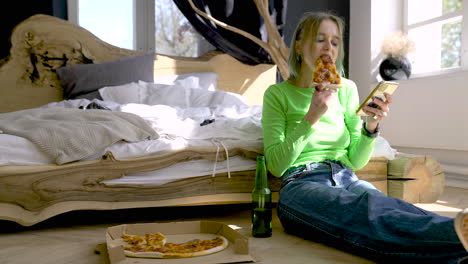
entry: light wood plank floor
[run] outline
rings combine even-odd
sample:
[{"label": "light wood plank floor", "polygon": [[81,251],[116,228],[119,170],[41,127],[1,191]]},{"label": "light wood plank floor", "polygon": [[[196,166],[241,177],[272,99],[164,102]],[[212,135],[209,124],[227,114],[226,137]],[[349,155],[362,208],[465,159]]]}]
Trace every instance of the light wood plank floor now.
[{"label": "light wood plank floor", "polygon": [[[250,234],[250,213],[246,205],[236,205],[234,206],[214,206],[183,208],[161,208],[122,210],[104,212],[88,211],[67,213],[53,218],[32,227],[23,227],[7,221],[0,221],[0,264],[7,264],[92,264],[105,263],[99,254],[94,253],[96,246],[105,241],[105,232],[108,227],[124,223],[161,222],[208,219],[222,222],[240,227],[239,232],[250,238],[252,256],[261,264],[298,264],[309,263],[332,264],[352,263],[369,264],[374,262],[351,255],[323,245],[292,236],[284,232],[274,211],[274,232],[271,238],[252,238]],[[458,211],[468,206],[468,189],[446,187],[444,193],[436,203],[418,205],[424,208],[448,216],[455,216]]]}]

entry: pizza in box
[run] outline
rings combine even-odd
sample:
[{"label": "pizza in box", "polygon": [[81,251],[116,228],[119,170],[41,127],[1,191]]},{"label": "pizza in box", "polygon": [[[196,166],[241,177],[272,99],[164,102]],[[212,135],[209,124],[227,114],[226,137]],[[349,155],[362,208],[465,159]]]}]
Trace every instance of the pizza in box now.
[{"label": "pizza in box", "polygon": [[169,240],[166,235],[159,232],[155,233],[149,233],[144,235],[124,234],[116,242],[124,246],[124,252],[126,256],[140,258],[185,258],[201,256],[211,254],[222,251],[227,247],[229,243],[227,239],[221,235],[202,233],[195,234],[171,235]]}]

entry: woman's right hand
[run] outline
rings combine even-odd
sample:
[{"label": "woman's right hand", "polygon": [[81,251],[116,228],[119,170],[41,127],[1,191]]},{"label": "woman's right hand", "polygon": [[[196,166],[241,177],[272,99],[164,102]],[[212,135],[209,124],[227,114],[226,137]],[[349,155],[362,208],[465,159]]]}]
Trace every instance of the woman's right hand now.
[{"label": "woman's right hand", "polygon": [[327,81],[322,83],[315,87],[315,91],[312,97],[311,103],[308,111],[306,114],[305,119],[312,124],[318,121],[328,109],[334,101],[333,94],[337,92],[337,88],[326,88],[331,84]]}]

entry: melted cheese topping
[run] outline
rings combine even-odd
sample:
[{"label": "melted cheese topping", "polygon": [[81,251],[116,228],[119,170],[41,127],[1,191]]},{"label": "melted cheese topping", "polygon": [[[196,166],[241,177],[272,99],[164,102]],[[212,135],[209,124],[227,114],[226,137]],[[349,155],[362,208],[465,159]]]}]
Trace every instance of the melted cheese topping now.
[{"label": "melted cheese topping", "polygon": [[340,84],[341,82],[341,78],[337,72],[335,64],[333,62],[329,56],[323,55],[318,58],[316,62],[316,66],[315,70],[313,74],[313,82],[317,83],[321,83],[325,81],[329,81],[332,84]]}]

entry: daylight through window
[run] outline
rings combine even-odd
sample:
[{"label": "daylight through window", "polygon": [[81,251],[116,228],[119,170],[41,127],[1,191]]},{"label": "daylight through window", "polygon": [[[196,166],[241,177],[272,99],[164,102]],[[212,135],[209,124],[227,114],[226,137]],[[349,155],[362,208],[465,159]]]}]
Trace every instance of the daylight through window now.
[{"label": "daylight through window", "polygon": [[463,27],[463,17],[466,10],[463,9],[463,0],[405,0],[406,7],[405,30],[410,38],[416,43],[416,51],[409,55],[412,65],[412,74],[419,74],[435,72],[451,69],[459,68],[463,65],[462,62],[465,50],[463,48],[463,31],[467,31],[468,29]]},{"label": "daylight through window", "polygon": [[[76,12],[77,22],[80,26],[87,29],[101,39],[113,45],[123,48],[144,51],[155,51],[156,53],[175,56],[198,57],[209,51],[214,49],[191,25],[172,0],[101,0],[97,1],[91,0],[69,0],[69,5],[77,5],[77,10],[70,9],[70,12]],[[147,23],[154,23],[154,27],[149,27]]]},{"label": "daylight through window", "polygon": [[196,31],[174,3],[172,0],[157,0],[155,3],[155,25],[156,29],[155,36],[155,48],[156,52],[161,54],[181,56],[194,57],[200,56],[209,50],[215,49],[200,35]]}]

